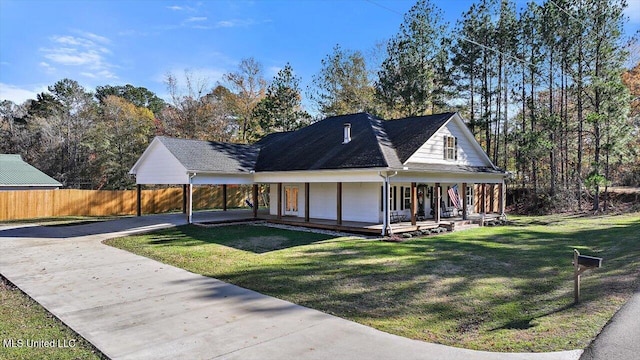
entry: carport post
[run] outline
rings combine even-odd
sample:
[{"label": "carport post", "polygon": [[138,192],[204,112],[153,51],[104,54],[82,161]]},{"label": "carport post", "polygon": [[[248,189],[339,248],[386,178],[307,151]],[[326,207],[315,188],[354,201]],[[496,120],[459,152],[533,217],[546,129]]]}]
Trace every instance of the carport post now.
[{"label": "carport post", "polygon": [[253,211],[253,217],[256,218],[257,218],[259,204],[258,201],[258,186],[257,184],[253,184],[252,191]]},{"label": "carport post", "polygon": [[192,204],[193,200],[193,186],[190,182],[187,186],[188,192],[188,200],[187,215],[187,219],[189,224],[192,224],[193,206]]},{"label": "carport post", "polygon": [[182,205],[182,213],[185,214],[187,213],[187,205],[188,201],[187,190],[187,185],[185,184],[183,184],[182,196],[183,200]]},{"label": "carport post", "polygon": [[136,187],[136,191],[137,191],[136,195],[137,203],[137,216],[141,216],[142,215],[141,196],[141,184],[137,184]]},{"label": "carport post", "polygon": [[223,211],[227,211],[227,185],[225,184],[222,185],[223,204]]}]

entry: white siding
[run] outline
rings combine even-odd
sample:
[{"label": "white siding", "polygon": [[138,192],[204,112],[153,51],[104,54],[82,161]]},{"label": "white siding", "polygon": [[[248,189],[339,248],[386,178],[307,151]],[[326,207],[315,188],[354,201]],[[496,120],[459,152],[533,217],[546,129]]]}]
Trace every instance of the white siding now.
[{"label": "white siding", "polygon": [[[358,221],[375,223],[379,222],[379,213],[378,213],[380,197],[379,193],[380,185],[373,183],[343,183],[342,194],[342,217],[343,221]],[[337,183],[310,183],[309,201],[310,205],[309,214],[310,218],[336,220],[337,216]],[[283,183],[283,187],[289,185],[295,185],[299,187],[298,213],[298,217],[304,217],[305,202],[304,183]],[[277,184],[270,184],[270,215],[277,215]]]},{"label": "white siding", "polygon": [[[310,206],[310,218],[327,219],[337,219],[337,183],[310,183],[310,190],[309,198]],[[343,213],[343,220],[345,220],[344,215],[344,210]],[[343,194],[344,192],[344,184],[343,186]]]},{"label": "white siding", "polygon": [[192,180],[192,184],[216,184],[218,185],[222,184],[239,185],[248,185],[253,184],[253,176],[250,174],[242,175],[244,174],[204,174],[198,173]]},{"label": "white siding", "polygon": [[160,141],[154,141],[155,143],[146,150],[147,155],[138,165],[136,172],[136,180],[137,184],[188,184],[189,181],[186,169],[182,165]]},{"label": "white siding", "polygon": [[[475,166],[490,166],[485,156],[478,148],[477,144],[472,144],[476,141],[468,137],[467,131],[463,130],[460,126],[465,126],[457,118],[453,118],[440,129],[407,160],[406,163],[453,164]],[[458,142],[458,148],[457,160],[444,160],[444,136],[452,136],[457,138]]]},{"label": "white siding", "polygon": [[380,218],[379,211],[381,182],[378,183],[343,183],[342,200],[342,208],[343,206],[342,216],[344,221],[356,221],[378,223]]}]

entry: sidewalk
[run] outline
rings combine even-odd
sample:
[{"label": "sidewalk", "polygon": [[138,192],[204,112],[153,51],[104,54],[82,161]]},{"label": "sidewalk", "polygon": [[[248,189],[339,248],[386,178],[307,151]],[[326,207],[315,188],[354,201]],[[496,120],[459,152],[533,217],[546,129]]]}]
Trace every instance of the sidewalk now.
[{"label": "sidewalk", "polygon": [[146,216],[84,225],[50,228],[34,227],[0,230],[0,273],[106,354],[113,359],[418,359],[578,359],[582,350],[538,354],[481,352],[422,342],[389,334],[352,322],[167,265],[105,245],[100,242],[108,238],[184,224],[183,214]]}]

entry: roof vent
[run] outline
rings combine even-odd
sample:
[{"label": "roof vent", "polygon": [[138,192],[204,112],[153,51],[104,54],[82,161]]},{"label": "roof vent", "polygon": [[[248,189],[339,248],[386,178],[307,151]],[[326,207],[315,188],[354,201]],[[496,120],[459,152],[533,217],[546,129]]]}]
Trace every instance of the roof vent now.
[{"label": "roof vent", "polygon": [[351,141],[351,124],[349,123],[344,123],[344,131],[343,144],[347,144],[348,143]]}]

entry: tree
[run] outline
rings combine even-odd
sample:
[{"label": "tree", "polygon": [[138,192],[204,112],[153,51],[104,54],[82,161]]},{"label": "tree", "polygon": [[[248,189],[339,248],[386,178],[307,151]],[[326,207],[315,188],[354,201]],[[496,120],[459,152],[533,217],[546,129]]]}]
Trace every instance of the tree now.
[{"label": "tree", "polygon": [[236,72],[224,74],[224,78],[234,96],[230,98],[232,111],[239,124],[239,129],[238,140],[243,143],[247,143],[251,139],[250,135],[255,127],[257,126],[253,111],[256,106],[265,95],[267,83],[263,77],[261,64],[253,58],[241,59],[241,61]]},{"label": "tree", "polygon": [[93,100],[93,94],[87,91],[76,81],[69,79],[63,79],[48,87],[49,93],[38,94],[37,99],[28,105],[26,120],[34,129],[34,136],[35,146],[40,149],[34,165],[55,178],[64,185],[70,187],[90,187],[89,174],[89,154],[86,140],[90,129],[94,123],[97,115],[96,104]]},{"label": "tree", "polygon": [[321,60],[321,71],[312,78],[314,88],[309,91],[309,97],[316,105],[320,113],[325,116],[331,116],[362,112],[377,112],[374,103],[374,90],[372,86],[364,57],[360,51],[344,50],[338,44],[333,48],[333,52]]},{"label": "tree", "polygon": [[445,108],[448,97],[448,89],[451,85],[450,67],[448,54],[451,43],[447,25],[443,20],[442,11],[428,0],[419,0],[405,15],[398,34],[387,44],[387,57],[382,64],[376,88],[379,99],[386,105],[388,111],[407,116],[421,115],[441,111]]},{"label": "tree", "polygon": [[171,98],[171,104],[163,109],[159,115],[164,127],[164,133],[172,136],[193,139],[224,141],[230,140],[230,120],[232,116],[230,108],[230,92],[226,88],[219,86],[210,91],[211,87],[210,83],[204,78],[195,78],[191,72],[185,71],[186,90],[181,88],[176,77],[171,74],[167,75],[166,82]]},{"label": "tree", "polygon": [[97,87],[95,97],[102,103],[109,95],[117,96],[126,100],[139,107],[144,107],[150,110],[155,114],[159,114],[163,110],[166,105],[165,101],[160,98],[153,92],[143,87],[135,87],[132,85],[128,84],[123,86],[116,86],[106,85]]},{"label": "tree", "polygon": [[311,117],[306,111],[302,110],[299,85],[300,79],[294,75],[292,67],[287,63],[284,68],[280,70],[266,90],[266,95],[257,105],[254,109],[254,116],[258,121],[260,136],[277,131],[291,131],[302,127],[310,123]]},{"label": "tree", "polygon": [[133,179],[128,173],[131,168],[146,148],[153,134],[154,116],[150,109],[139,107],[120,97],[109,95],[102,98],[101,111],[101,120],[91,130],[90,138],[92,157],[92,174],[94,186],[99,189],[127,189],[132,187],[135,183]]}]

